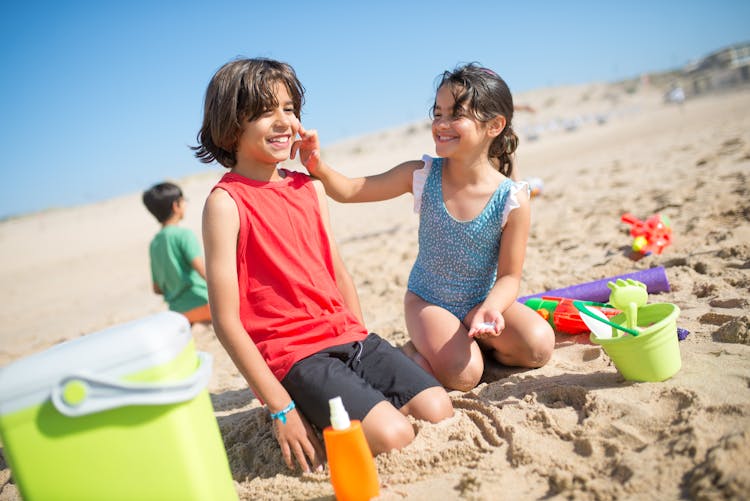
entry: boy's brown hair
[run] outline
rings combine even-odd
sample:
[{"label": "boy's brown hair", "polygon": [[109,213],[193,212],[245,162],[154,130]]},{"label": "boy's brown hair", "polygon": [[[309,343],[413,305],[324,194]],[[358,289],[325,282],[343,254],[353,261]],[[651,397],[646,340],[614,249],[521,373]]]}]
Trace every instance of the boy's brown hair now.
[{"label": "boy's brown hair", "polygon": [[199,146],[191,147],[200,161],[206,163],[216,161],[225,167],[232,168],[236,163],[235,149],[244,122],[254,120],[266,111],[276,107],[278,103],[274,94],[274,85],[279,82],[285,85],[293,102],[295,114],[299,120],[304,97],[304,89],[292,67],[286,63],[264,58],[244,58],[231,61],[222,66],[211,79],[206,91],[204,106],[204,116],[202,126],[197,136]]}]

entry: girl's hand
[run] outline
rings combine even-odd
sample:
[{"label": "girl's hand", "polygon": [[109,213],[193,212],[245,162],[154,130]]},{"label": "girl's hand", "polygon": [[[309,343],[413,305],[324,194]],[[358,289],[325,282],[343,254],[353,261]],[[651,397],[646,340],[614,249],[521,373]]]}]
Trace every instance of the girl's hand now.
[{"label": "girl's hand", "polygon": [[313,130],[305,130],[300,123],[298,130],[300,138],[293,143],[291,148],[290,159],[294,159],[299,152],[301,163],[307,168],[311,175],[315,176],[318,167],[320,162],[320,145],[317,131]]},{"label": "girl's hand", "polygon": [[483,339],[500,335],[505,327],[505,322],[501,313],[497,310],[485,310],[481,308],[475,314],[472,319],[470,327],[468,332],[468,336],[477,339]]},{"label": "girl's hand", "polygon": [[294,458],[299,465],[303,472],[310,473],[311,467],[316,471],[322,471],[325,454],[322,446],[317,436],[310,425],[296,408],[286,414],[286,424],[277,419],[272,420],[274,434],[281,448],[282,455],[289,469],[294,469]]}]

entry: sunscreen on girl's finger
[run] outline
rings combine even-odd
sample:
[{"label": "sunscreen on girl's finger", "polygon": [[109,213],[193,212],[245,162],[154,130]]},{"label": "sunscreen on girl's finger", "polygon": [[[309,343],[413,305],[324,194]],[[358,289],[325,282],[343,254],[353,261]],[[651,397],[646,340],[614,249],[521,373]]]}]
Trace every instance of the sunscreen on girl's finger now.
[{"label": "sunscreen on girl's finger", "polygon": [[340,501],[360,501],[369,500],[379,495],[379,481],[373,456],[367,442],[359,420],[350,420],[340,396],[329,400],[331,426],[324,428],[323,433],[331,480],[336,499]]}]

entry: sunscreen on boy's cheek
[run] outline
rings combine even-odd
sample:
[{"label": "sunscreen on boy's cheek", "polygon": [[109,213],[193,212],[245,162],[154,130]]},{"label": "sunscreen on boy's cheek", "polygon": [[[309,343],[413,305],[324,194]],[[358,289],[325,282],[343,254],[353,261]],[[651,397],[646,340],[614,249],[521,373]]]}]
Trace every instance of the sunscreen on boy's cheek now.
[{"label": "sunscreen on boy's cheek", "polygon": [[363,432],[360,421],[350,420],[340,396],[329,400],[331,420],[331,426],[324,429],[323,434],[330,472],[331,481],[337,501],[351,501],[368,500],[379,495],[379,481],[375,464],[372,454]]}]

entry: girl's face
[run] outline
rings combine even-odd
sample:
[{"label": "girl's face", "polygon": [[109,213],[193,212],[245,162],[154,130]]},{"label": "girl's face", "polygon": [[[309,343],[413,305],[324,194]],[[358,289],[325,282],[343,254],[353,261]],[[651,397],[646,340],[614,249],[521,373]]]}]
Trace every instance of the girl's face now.
[{"label": "girl's face", "polygon": [[455,110],[455,99],[450,86],[444,85],[437,90],[433,114],[432,129],[433,138],[436,146],[436,154],[440,157],[446,158],[466,152],[472,152],[478,147],[484,146],[487,141],[486,127],[474,118],[468,109]]},{"label": "girl's face", "polygon": [[295,114],[294,105],[287,88],[282,82],[275,83],[274,94],[278,103],[277,107],[267,110],[253,121],[246,121],[243,126],[236,147],[237,166],[265,164],[274,168],[279,163],[289,158],[292,144],[299,129],[299,122]]}]

